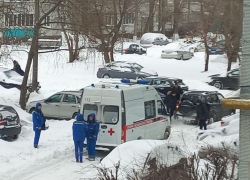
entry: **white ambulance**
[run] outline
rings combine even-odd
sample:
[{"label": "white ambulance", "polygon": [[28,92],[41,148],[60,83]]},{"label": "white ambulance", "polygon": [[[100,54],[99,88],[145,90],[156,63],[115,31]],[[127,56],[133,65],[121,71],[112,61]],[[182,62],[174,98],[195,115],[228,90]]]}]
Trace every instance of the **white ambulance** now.
[{"label": "white ambulance", "polygon": [[98,83],[84,88],[80,108],[80,113],[84,114],[84,119],[87,120],[87,116],[91,113],[95,113],[97,121],[100,123],[100,127],[97,141],[97,145],[103,147],[115,147],[124,142],[139,139],[166,139],[169,137],[171,130],[170,119],[167,115],[165,106],[157,92],[152,86],[148,85],[135,84],[127,83],[129,84],[117,83]]}]

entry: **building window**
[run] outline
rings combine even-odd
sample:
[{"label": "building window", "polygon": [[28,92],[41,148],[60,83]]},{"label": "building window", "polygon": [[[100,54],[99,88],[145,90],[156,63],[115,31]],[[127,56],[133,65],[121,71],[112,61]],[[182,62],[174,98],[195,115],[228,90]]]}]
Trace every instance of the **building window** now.
[{"label": "building window", "polygon": [[50,16],[47,16],[44,21],[45,25],[44,23],[44,26],[50,26]]},{"label": "building window", "polygon": [[153,118],[156,117],[156,112],[155,101],[154,100],[150,101],[144,102],[145,110],[145,119]]},{"label": "building window", "polygon": [[123,20],[123,24],[134,24],[135,18],[135,17],[134,13],[127,13],[126,15],[125,13]]},{"label": "building window", "polygon": [[114,25],[114,17],[111,15],[106,15],[105,17],[105,21],[106,25]]},{"label": "building window", "polygon": [[9,15],[5,15],[5,26],[11,27],[12,26],[34,26],[34,14],[7,14]]}]

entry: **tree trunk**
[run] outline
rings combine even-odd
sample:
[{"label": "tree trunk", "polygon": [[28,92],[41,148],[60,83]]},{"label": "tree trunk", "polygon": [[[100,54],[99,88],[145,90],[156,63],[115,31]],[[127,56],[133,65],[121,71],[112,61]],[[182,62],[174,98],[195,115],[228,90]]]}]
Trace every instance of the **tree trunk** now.
[{"label": "tree trunk", "polygon": [[138,16],[139,10],[138,1],[136,0],[135,3],[135,14],[134,29],[134,38],[135,36],[134,40],[136,40],[137,36],[138,26]]},{"label": "tree trunk", "polygon": [[34,30],[34,34],[32,40],[32,42],[28,56],[28,58],[23,79],[21,86],[21,89],[19,103],[22,109],[25,110],[26,106],[26,102],[27,88],[27,84],[29,75],[32,62],[32,60],[34,57],[34,49],[33,51],[35,44],[36,42],[37,44],[38,33],[38,29],[35,25]]},{"label": "tree trunk", "polygon": [[153,27],[154,29],[153,24],[154,16],[155,0],[149,0],[149,14],[146,24],[145,23],[144,33],[149,32],[153,32]]},{"label": "tree trunk", "polygon": [[173,30],[173,34],[178,34],[179,30],[179,22],[181,10],[180,9],[181,5],[179,4],[181,3],[180,0],[174,0],[174,21]]},{"label": "tree trunk", "polygon": [[105,63],[110,63],[110,61],[109,52],[105,50],[103,53],[104,57]]},{"label": "tree trunk", "polygon": [[206,56],[205,61],[205,67],[204,71],[208,71],[209,61],[209,48],[207,39],[207,35],[204,36],[205,51],[205,58]]}]

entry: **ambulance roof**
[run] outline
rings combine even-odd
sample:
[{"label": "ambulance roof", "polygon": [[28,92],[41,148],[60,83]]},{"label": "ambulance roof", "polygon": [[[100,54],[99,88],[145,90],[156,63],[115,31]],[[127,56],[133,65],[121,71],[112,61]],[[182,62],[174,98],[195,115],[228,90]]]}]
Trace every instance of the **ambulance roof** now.
[{"label": "ambulance roof", "polygon": [[128,83],[114,82],[100,82],[95,84],[94,84],[90,86],[85,87],[84,89],[91,88],[107,88],[116,89],[123,90],[132,89],[145,88],[147,87],[151,89],[152,88],[153,90],[153,87],[149,85],[145,85],[132,83]]}]

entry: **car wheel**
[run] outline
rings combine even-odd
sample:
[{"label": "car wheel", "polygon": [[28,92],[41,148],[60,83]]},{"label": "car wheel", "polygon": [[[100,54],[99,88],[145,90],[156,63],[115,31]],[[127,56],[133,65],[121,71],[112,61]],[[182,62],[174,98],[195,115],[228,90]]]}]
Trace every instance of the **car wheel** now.
[{"label": "car wheel", "polygon": [[79,114],[77,112],[73,114],[72,119],[76,119],[76,116]]},{"label": "car wheel", "polygon": [[222,89],[223,87],[222,83],[220,82],[215,82],[214,84],[214,88],[215,87],[219,89]]},{"label": "car wheel", "polygon": [[104,74],[103,77],[105,79],[109,79],[110,77],[110,75],[108,74]]},{"label": "car wheel", "polygon": [[13,138],[13,140],[17,140],[19,135],[14,135]]},{"label": "car wheel", "polygon": [[206,124],[214,124],[212,123],[216,122],[216,116],[215,112],[211,112],[213,113],[210,118],[208,123]]},{"label": "car wheel", "polygon": [[170,135],[170,131],[169,128],[166,128],[164,135],[164,140],[168,139]]},{"label": "car wheel", "polygon": [[143,139],[140,135],[137,140],[142,140]]},{"label": "car wheel", "polygon": [[35,110],[35,108],[31,108],[29,112],[30,114],[34,114],[33,113]]}]

